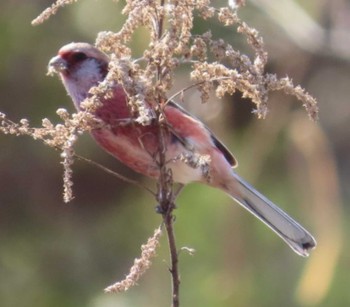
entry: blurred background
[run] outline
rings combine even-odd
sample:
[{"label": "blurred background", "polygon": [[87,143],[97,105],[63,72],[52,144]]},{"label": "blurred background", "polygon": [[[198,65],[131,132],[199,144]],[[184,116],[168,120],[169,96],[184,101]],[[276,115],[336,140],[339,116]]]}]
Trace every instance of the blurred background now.
[{"label": "blurred background", "polygon": [[[194,248],[197,252],[192,256],[182,251],[180,255],[181,289],[180,296],[182,306],[346,306],[350,304],[350,246],[347,239],[349,235],[350,162],[349,100],[350,86],[350,3],[346,0],[323,1],[263,0],[250,0],[239,14],[249,24],[259,30],[264,39],[269,56],[268,71],[283,77],[287,75],[318,99],[320,110],[319,123],[311,122],[299,101],[278,91],[270,96],[270,112],[266,120],[258,120],[252,113],[253,105],[238,94],[218,102],[213,96],[208,104],[200,105],[196,92],[185,94],[185,106],[204,120],[234,153],[239,161],[239,173],[309,229],[318,240],[318,246],[308,259],[299,258],[272,232],[220,192],[198,184],[186,187],[178,200],[175,225],[178,246]],[[87,164],[77,161],[74,166],[74,200],[68,204],[62,202],[62,169],[58,152],[26,137],[0,135],[0,303],[3,307],[22,306],[51,307],[170,306],[170,282],[168,253],[165,235],[152,266],[136,286],[125,293],[114,295],[103,294],[103,289],[111,283],[124,278],[143,244],[161,222],[161,217],[155,213],[155,201],[146,191],[125,183]],[[2,0],[0,5],[0,111],[15,121],[27,117],[33,126],[41,126],[41,119],[47,117],[57,123],[56,108],[63,107],[73,111],[70,100],[59,81],[46,76],[46,64],[61,46],[72,41],[87,41],[93,43],[98,32],[105,30],[118,31],[125,17],[120,12],[124,2],[84,0],[60,10],[55,16],[41,26],[33,27],[29,23],[52,1],[40,0],[28,1]],[[154,182],[140,177],[106,154],[86,135],[77,144],[76,152],[154,188]],[[222,27],[214,21],[196,21],[194,32],[199,33],[209,30],[228,41],[243,53],[252,54],[243,38],[230,29]],[[145,31],[141,29],[135,34],[133,46],[136,51],[146,47]],[[173,92],[186,86],[186,81],[179,81]],[[179,71],[178,81],[187,79],[179,74],[187,71]],[[220,7],[225,1],[215,1]]]}]

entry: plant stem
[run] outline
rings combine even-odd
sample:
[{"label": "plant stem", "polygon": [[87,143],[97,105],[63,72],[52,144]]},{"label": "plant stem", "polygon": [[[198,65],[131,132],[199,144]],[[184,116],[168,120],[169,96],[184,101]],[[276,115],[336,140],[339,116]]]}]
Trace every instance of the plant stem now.
[{"label": "plant stem", "polygon": [[[166,156],[168,135],[169,131],[168,128],[164,122],[164,116],[162,110],[165,105],[165,100],[162,95],[158,94],[158,104],[159,108],[156,109],[159,130],[158,132],[159,148],[158,163],[160,172],[160,176],[158,182],[158,193],[157,198],[159,205],[159,210],[162,215],[164,225],[166,229],[170,254],[171,264],[170,271],[172,282],[172,307],[179,307],[179,291],[180,281],[178,269],[178,257],[173,222],[174,220],[173,211],[175,207],[174,201],[176,197],[173,192],[173,183],[171,170],[167,168],[166,161]],[[158,39],[160,40],[163,34],[164,20],[163,14],[158,21]],[[162,77],[161,68],[158,64],[157,75],[158,82]],[[165,4],[165,0],[160,0],[160,4],[163,8]]]},{"label": "plant stem", "polygon": [[[166,159],[165,155],[166,151],[166,141],[168,131],[166,127],[159,122],[159,160],[160,176],[158,182],[158,193],[157,198],[159,205],[159,211],[162,215],[164,224],[166,228],[171,262],[170,272],[172,281],[172,307],[179,307],[179,289],[180,281],[178,269],[178,256],[174,231],[173,222],[174,220],[173,211],[175,207],[174,201],[177,195],[173,191],[173,183],[171,170],[166,167]],[[158,120],[161,121],[162,114],[158,113]]]},{"label": "plant stem", "polygon": [[170,253],[171,261],[171,267],[169,270],[171,274],[172,280],[172,307],[179,307],[179,291],[180,281],[178,269],[178,256],[175,237],[173,224],[174,218],[172,212],[173,208],[163,215],[163,218],[167,233],[169,249]]}]

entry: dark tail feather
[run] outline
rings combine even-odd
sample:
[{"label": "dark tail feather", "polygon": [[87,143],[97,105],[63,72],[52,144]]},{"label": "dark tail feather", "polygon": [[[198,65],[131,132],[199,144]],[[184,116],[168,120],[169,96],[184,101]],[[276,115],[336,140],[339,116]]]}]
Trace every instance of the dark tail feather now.
[{"label": "dark tail feather", "polygon": [[312,235],[286,213],[253,188],[253,187],[235,173],[232,174],[238,183],[238,188],[236,182],[232,188],[227,189],[226,192],[235,200],[246,209],[262,221],[274,231],[278,235],[298,254],[305,257],[309,255],[309,251],[313,249],[316,245],[316,242]]}]

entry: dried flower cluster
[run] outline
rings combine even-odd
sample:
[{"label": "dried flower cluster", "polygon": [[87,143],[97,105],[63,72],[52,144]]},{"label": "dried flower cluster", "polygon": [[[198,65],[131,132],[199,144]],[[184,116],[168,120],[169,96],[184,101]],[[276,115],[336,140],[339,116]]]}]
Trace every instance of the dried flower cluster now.
[{"label": "dried flower cluster", "polygon": [[105,290],[107,293],[114,292],[116,293],[126,291],[131,287],[137,284],[138,281],[151,265],[151,259],[156,256],[156,249],[159,245],[159,241],[162,231],[160,227],[155,230],[155,231],[152,237],[149,238],[146,244],[141,246],[141,257],[134,260],[134,265],[130,269],[129,273],[123,281],[117,282],[112,285],[108,286]]},{"label": "dried flower cluster", "polygon": [[38,25],[42,23],[48,19],[53,15],[57,13],[57,12],[60,8],[73,3],[78,1],[76,0],[57,0],[56,2],[52,4],[52,6],[46,9],[36,18],[32,21],[32,25]]},{"label": "dried flower cluster", "polygon": [[[41,139],[47,144],[62,151],[64,171],[64,200],[69,201],[72,197],[71,169],[74,152],[73,147],[79,134],[100,125],[93,117],[93,111],[99,104],[100,97],[108,96],[116,83],[122,84],[128,96],[128,103],[135,116],[135,121],[143,125],[147,125],[157,118],[161,118],[162,109],[167,102],[167,93],[171,89],[175,75],[174,70],[181,65],[191,63],[192,69],[190,76],[194,83],[177,94],[182,95],[189,88],[195,87],[201,92],[202,102],[208,100],[212,91],[220,98],[227,94],[231,95],[238,90],[245,97],[250,99],[256,106],[255,112],[259,118],[265,118],[268,112],[268,97],[270,91],[281,90],[298,98],[303,104],[312,120],[317,118],[317,106],[315,100],[299,86],[295,87],[289,78],[278,79],[275,75],[266,73],[267,53],[264,48],[263,41],[258,32],[240,19],[237,12],[239,7],[244,5],[244,1],[229,1],[230,7],[214,8],[209,0],[192,0],[170,1],[144,0],[128,0],[122,12],[128,16],[119,32],[102,32],[97,35],[96,45],[111,56],[109,72],[104,82],[90,92],[94,95],[84,102],[85,111],[70,115],[64,110],[58,110],[58,114],[65,123],[54,126],[45,118],[42,128],[30,128],[26,119],[17,124],[11,123],[3,117],[1,130],[6,133],[23,134],[31,135],[34,139]],[[206,32],[201,35],[192,35],[194,17],[206,19],[216,19],[226,27],[232,27],[244,36],[254,52],[254,59],[250,58],[220,38],[213,38],[211,32]],[[135,30],[145,26],[150,32],[148,48],[143,52],[143,57],[136,62],[131,58],[132,52],[128,45]],[[75,2],[74,0],[58,0],[33,21],[33,24],[40,24],[57,12],[59,8]],[[198,166],[206,170],[204,159],[199,159],[202,164]],[[184,161],[190,159],[182,157]]]},{"label": "dried flower cluster", "polygon": [[63,120],[63,124],[58,124],[54,125],[49,119],[45,118],[42,121],[42,127],[38,128],[30,127],[28,119],[21,119],[18,124],[7,118],[5,114],[0,113],[0,132],[6,134],[10,134],[18,136],[23,135],[31,136],[34,140],[40,140],[45,144],[56,149],[61,150],[61,158],[63,159],[64,175],[63,174],[64,189],[63,198],[65,202],[69,202],[73,198],[72,187],[73,184],[71,179],[72,173],[71,167],[73,163],[75,154],[73,148],[73,147],[79,136],[85,131],[92,131],[90,130],[97,127],[102,124],[90,114],[92,113],[84,111],[70,115],[67,110],[61,108],[57,110],[57,115]]}]

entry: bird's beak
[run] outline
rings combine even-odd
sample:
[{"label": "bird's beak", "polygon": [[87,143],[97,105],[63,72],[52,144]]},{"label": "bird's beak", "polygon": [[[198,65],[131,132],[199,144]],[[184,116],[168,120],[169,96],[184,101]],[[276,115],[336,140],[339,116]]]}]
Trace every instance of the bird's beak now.
[{"label": "bird's beak", "polygon": [[54,56],[50,61],[48,65],[48,70],[47,75],[53,76],[56,73],[61,73],[67,70],[68,67],[67,64],[66,60],[59,56]]}]

